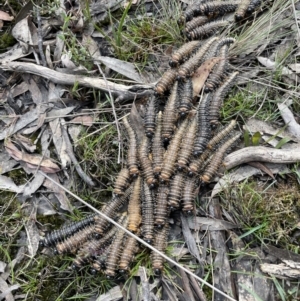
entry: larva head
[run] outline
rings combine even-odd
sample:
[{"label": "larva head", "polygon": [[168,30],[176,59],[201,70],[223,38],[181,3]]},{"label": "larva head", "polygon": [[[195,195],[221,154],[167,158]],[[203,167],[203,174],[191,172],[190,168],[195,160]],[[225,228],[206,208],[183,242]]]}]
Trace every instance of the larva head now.
[{"label": "larva head", "polygon": [[90,272],[92,275],[96,275],[98,271],[94,268],[92,268],[91,267]]},{"label": "larva head", "polygon": [[62,254],[57,250],[59,249],[55,248],[53,250],[54,255],[57,255]]},{"label": "larva head", "polygon": [[159,265],[160,266],[153,266],[152,268],[155,275],[156,276],[160,276],[162,273],[163,267]]},{"label": "larva head", "polygon": [[177,67],[178,63],[175,59],[174,61],[174,56],[172,61],[171,59],[169,62],[170,67],[174,68]]},{"label": "larva head", "polygon": [[129,168],[130,172],[129,172],[131,177],[133,178],[137,178],[139,174],[139,171],[137,167],[131,167]]},{"label": "larva head", "polygon": [[212,89],[208,86],[206,85],[204,89],[205,94],[206,93],[208,93],[212,92]]},{"label": "larva head", "polygon": [[76,271],[79,270],[80,266],[77,264],[73,263],[71,267],[72,269]]},{"label": "larva head", "polygon": [[199,157],[201,155],[201,151],[200,150],[197,150],[193,151],[193,154],[195,157]]},{"label": "larva head", "polygon": [[154,134],[153,131],[148,130],[146,133],[146,135],[148,138],[152,138]]},{"label": "larva head", "polygon": [[187,206],[186,206],[182,208],[182,210],[185,214],[190,215],[193,213],[194,209],[195,208],[191,205]]},{"label": "larva head", "polygon": [[46,244],[45,239],[43,239],[39,241],[39,247],[46,247]]},{"label": "larva head", "polygon": [[243,18],[243,16],[237,13],[235,15],[235,20],[237,21],[241,21]]},{"label": "larva head", "polygon": [[187,30],[185,34],[188,40],[192,40],[194,37],[194,36],[193,32],[187,32]]}]

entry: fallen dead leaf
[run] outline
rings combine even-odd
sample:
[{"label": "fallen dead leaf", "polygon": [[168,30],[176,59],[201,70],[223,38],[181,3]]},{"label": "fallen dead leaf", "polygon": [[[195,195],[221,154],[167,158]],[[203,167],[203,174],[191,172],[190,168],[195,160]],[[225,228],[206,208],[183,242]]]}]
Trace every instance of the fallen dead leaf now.
[{"label": "fallen dead leaf", "polygon": [[93,117],[89,115],[84,115],[82,116],[78,116],[69,121],[68,123],[72,123],[79,124],[87,126],[92,126],[94,122]]},{"label": "fallen dead leaf", "polygon": [[7,21],[11,21],[15,18],[12,16],[11,16],[5,12],[4,12],[0,10],[0,20]]},{"label": "fallen dead leaf", "polygon": [[224,58],[218,57],[214,57],[204,62],[196,71],[192,78],[193,86],[193,96],[195,96],[199,95],[200,92],[203,87],[205,82],[213,67]]},{"label": "fallen dead leaf", "polygon": [[[257,58],[259,62],[263,65],[268,69],[273,70],[275,71],[277,67],[277,63],[276,62],[271,60],[271,59],[259,56]],[[281,70],[282,74],[285,75],[289,75],[294,73],[286,67],[283,67]]]},{"label": "fallen dead leaf", "polygon": [[12,140],[8,139],[5,144],[6,151],[10,154],[11,157],[18,161],[25,162],[29,168],[33,169],[40,168],[40,170],[46,173],[55,173],[59,171],[60,169],[58,165],[54,163],[51,159],[45,158],[43,156],[39,155],[31,155],[19,150],[11,141]]}]

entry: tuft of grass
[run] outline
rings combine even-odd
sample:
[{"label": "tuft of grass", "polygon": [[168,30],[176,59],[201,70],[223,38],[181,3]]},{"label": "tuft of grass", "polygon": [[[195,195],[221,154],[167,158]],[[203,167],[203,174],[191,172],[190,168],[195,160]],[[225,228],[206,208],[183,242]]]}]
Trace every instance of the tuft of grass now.
[{"label": "tuft of grass", "polygon": [[255,181],[246,180],[240,184],[232,185],[221,194],[221,198],[225,207],[243,228],[243,235],[239,238],[244,238],[250,243],[259,244],[263,243],[267,244],[270,243],[278,245],[286,249],[296,251],[298,247],[298,242],[293,239],[292,234],[296,228],[300,217],[299,184],[294,180],[288,179],[285,181],[280,181],[280,183],[259,183]]}]

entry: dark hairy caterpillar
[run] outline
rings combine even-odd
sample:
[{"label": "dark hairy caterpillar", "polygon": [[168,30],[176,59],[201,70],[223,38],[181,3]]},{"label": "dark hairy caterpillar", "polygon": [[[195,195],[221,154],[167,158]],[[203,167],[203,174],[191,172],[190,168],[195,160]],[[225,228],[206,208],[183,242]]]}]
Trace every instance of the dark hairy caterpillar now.
[{"label": "dark hairy caterpillar", "polygon": [[239,72],[235,72],[228,76],[227,78],[223,83],[216,91],[213,96],[210,106],[210,110],[209,114],[210,118],[210,122],[211,126],[215,127],[218,123],[219,121],[219,111],[222,103],[229,90],[232,86],[234,84],[234,80]]},{"label": "dark hairy caterpillar", "polygon": [[176,159],[177,159],[178,153],[180,146],[181,141],[184,134],[185,133],[188,121],[186,118],[182,123],[177,131],[174,136],[169,145],[166,153],[164,157],[162,168],[160,176],[160,180],[162,183],[167,182],[168,182],[171,176],[174,172]]},{"label": "dark hairy caterpillar", "polygon": [[234,12],[237,8],[240,2],[241,1],[232,0],[229,0],[225,1],[210,1],[199,6],[197,11],[196,12],[197,15],[205,15],[209,17],[219,17],[224,15],[227,13]]},{"label": "dark hairy caterpillar", "polygon": [[187,128],[187,132],[185,136],[183,138],[181,142],[180,149],[178,153],[177,164],[177,169],[180,171],[185,170],[189,161],[193,150],[192,146],[194,142],[198,125],[198,123],[197,116],[194,116],[193,120],[192,120]]},{"label": "dark hairy caterpillar", "polygon": [[[118,228],[117,227],[113,225],[111,229],[109,230],[105,236],[100,239],[96,239],[94,238],[85,242],[78,251],[75,259],[74,259],[72,267],[75,269],[82,266],[91,258],[98,256],[106,248],[113,238],[118,230]],[[126,214],[122,214],[117,221],[120,224],[122,224],[126,216]]]},{"label": "dark hairy caterpillar", "polygon": [[209,17],[204,16],[200,16],[195,18],[194,18],[190,21],[186,23],[185,28],[185,32],[189,32],[194,29],[207,23],[209,19],[207,18]]},{"label": "dark hairy caterpillar", "polygon": [[183,45],[177,50],[172,54],[171,59],[168,64],[172,67],[176,67],[177,66],[189,57],[195,49],[196,49],[202,44],[198,41],[191,41]]},{"label": "dark hairy caterpillar", "polygon": [[120,259],[119,262],[119,271],[120,273],[124,273],[129,271],[130,265],[134,257],[138,250],[138,244],[137,240],[133,237],[131,236],[127,236],[125,241],[124,246],[125,246]]},{"label": "dark hairy caterpillar", "polygon": [[252,0],[242,0],[239,4],[235,12],[235,17],[236,21],[240,21],[241,20],[245,17],[247,10],[247,9],[250,4],[250,1]]},{"label": "dark hairy caterpillar", "polygon": [[[124,247],[123,241],[126,236],[125,232],[123,230],[119,229],[116,236],[111,245],[110,251],[107,256],[106,263],[106,268],[104,272],[105,273],[107,278],[109,279],[115,277],[116,272],[118,265],[119,260],[123,251]],[[126,217],[122,225],[125,228],[127,228],[128,219]]]},{"label": "dark hairy caterpillar", "polygon": [[221,130],[211,139],[207,145],[207,149],[208,148],[211,150],[223,139],[227,137],[232,131],[236,125],[236,121],[235,120],[231,120],[231,122],[225,127]]},{"label": "dark hairy caterpillar", "polygon": [[[167,246],[167,240],[169,232],[169,225],[167,222],[164,227],[161,229],[157,229],[155,233],[155,238],[153,246],[159,251],[164,253]],[[151,251],[151,263],[153,271],[156,275],[160,275],[163,270],[163,266],[165,259],[154,251]]]},{"label": "dark hairy caterpillar", "polygon": [[179,105],[178,107],[179,113],[181,117],[185,117],[186,115],[190,110],[192,106],[193,96],[193,83],[191,78],[187,78],[187,79],[179,84],[179,89],[178,87],[179,95]]},{"label": "dark hairy caterpillar", "polygon": [[177,74],[178,79],[184,79],[189,76],[192,76],[197,69],[198,69],[201,64],[203,58],[206,53],[214,42],[218,40],[218,38],[216,37],[212,37],[203,44],[197,51],[194,55],[179,67]]},{"label": "dark hairy caterpillar", "polygon": [[207,94],[202,100],[199,105],[198,112],[198,129],[196,137],[194,143],[194,150],[193,152],[194,156],[199,156],[205,149],[209,140],[211,137],[211,132],[210,123],[209,125],[210,118],[208,114],[212,96],[211,94]]},{"label": "dark hairy caterpillar", "polygon": [[242,133],[236,133],[230,138],[221,146],[219,148],[213,156],[212,160],[208,166],[205,170],[202,176],[200,177],[201,181],[205,182],[206,183],[210,182],[213,177],[217,172],[221,164],[225,154],[228,149],[229,148],[240,138],[241,134]]},{"label": "dark hairy caterpillar", "polygon": [[144,119],[144,121],[145,133],[148,138],[152,138],[153,134],[154,135],[156,123],[155,124],[156,110],[156,99],[153,95],[152,97],[150,97],[147,104],[146,113]]},{"label": "dark hairy caterpillar", "polygon": [[162,228],[165,224],[169,215],[168,204],[167,200],[169,191],[169,187],[163,184],[159,186],[158,192],[156,196],[155,208],[154,215],[154,223],[158,228]]},{"label": "dark hairy caterpillar", "polygon": [[165,72],[157,83],[155,87],[155,92],[160,95],[163,95],[166,91],[170,89],[170,88],[173,84],[174,83],[176,78],[177,72],[175,69],[170,69]]},{"label": "dark hairy caterpillar", "polygon": [[182,210],[184,213],[191,214],[194,210],[194,205],[196,194],[196,179],[193,177],[187,177],[185,181],[183,186],[182,201]]},{"label": "dark hairy caterpillar", "polygon": [[144,136],[138,150],[138,157],[142,172],[142,175],[145,179],[150,188],[154,188],[157,182],[154,176],[152,165],[151,160],[150,162],[148,151],[149,153],[149,139],[145,136]]},{"label": "dark hairy caterpillar", "polygon": [[229,46],[226,45],[222,46],[218,55],[218,56],[222,58],[222,59],[213,69],[209,75],[205,84],[205,92],[209,92],[215,90],[221,83],[225,77],[226,76],[226,72],[228,61],[227,57],[228,47]]},{"label": "dark hairy caterpillar", "polygon": [[[113,198],[109,203],[105,205],[101,211],[102,213],[111,218],[115,217],[118,211],[124,204],[127,200],[132,190],[132,184],[125,192],[122,196],[118,197],[113,197]],[[106,230],[109,226],[109,224],[106,219],[98,215],[95,224],[95,238],[103,236]]]},{"label": "dark hairy caterpillar", "polygon": [[146,242],[151,244],[153,241],[154,235],[153,230],[154,232],[154,202],[152,194],[148,186],[144,181],[143,183],[143,187],[142,208],[142,236],[143,238]]},{"label": "dark hairy caterpillar", "polygon": [[180,205],[180,201],[182,193],[182,190],[185,178],[184,174],[180,172],[177,172],[174,177],[171,181],[170,184],[170,188],[168,196],[168,204],[171,210],[178,209]]},{"label": "dark hairy caterpillar", "polygon": [[78,247],[88,240],[90,236],[94,233],[95,226],[91,225],[75,233],[74,235],[67,238],[63,241],[56,244],[55,249],[57,254],[61,254],[70,252],[74,252]]},{"label": "dark hairy caterpillar", "polygon": [[130,176],[129,171],[127,168],[123,168],[119,173],[115,181],[114,188],[113,192],[117,195],[123,195],[125,190],[129,185],[130,181]]},{"label": "dark hairy caterpillar", "polygon": [[176,107],[178,85],[178,81],[174,83],[171,93],[168,99],[163,112],[162,125],[162,137],[163,141],[168,142],[170,139],[173,133],[176,121],[177,120]]},{"label": "dark hairy caterpillar", "polygon": [[213,21],[206,24],[198,27],[190,31],[186,32],[186,35],[189,40],[201,39],[209,37],[213,35],[218,31],[229,24],[229,22],[227,21],[220,20],[218,21]]},{"label": "dark hairy caterpillar", "polygon": [[164,152],[164,148],[162,142],[162,113],[160,110],[156,118],[156,128],[152,143],[152,156],[153,170],[154,176],[158,177],[160,173],[162,165]]},{"label": "dark hairy caterpillar", "polygon": [[128,230],[132,231],[133,232],[137,232],[139,228],[141,221],[141,178],[139,175],[133,184],[133,186],[132,193],[131,193],[128,205]]},{"label": "dark hairy caterpillar", "polygon": [[136,177],[139,173],[137,159],[137,144],[136,137],[134,131],[128,121],[127,117],[124,117],[123,122],[129,137],[129,144],[127,158],[127,165],[129,170],[129,174],[133,177]]},{"label": "dark hairy caterpillar", "polygon": [[58,243],[68,237],[81,230],[87,226],[91,225],[95,223],[95,218],[96,214],[93,214],[89,216],[80,221],[76,222],[73,222],[57,230],[55,230],[46,235],[44,239],[40,241],[40,245],[45,247],[49,247],[54,245]]}]

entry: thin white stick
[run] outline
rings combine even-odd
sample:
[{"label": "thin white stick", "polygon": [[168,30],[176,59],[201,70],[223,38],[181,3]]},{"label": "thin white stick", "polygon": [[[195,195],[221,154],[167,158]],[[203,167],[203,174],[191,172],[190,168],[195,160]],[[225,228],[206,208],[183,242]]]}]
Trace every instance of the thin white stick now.
[{"label": "thin white stick", "polygon": [[55,181],[46,174],[43,172],[39,170],[38,172],[55,184],[75,198],[104,218],[111,223],[122,230],[129,235],[133,237],[142,244],[148,248],[155,252],[174,265],[183,270],[188,274],[195,278],[203,284],[206,285],[223,296],[227,298],[232,301],[238,301],[216,288],[212,285],[196,275],[189,270],[182,266],[178,263],[163,253],[159,251],[155,248],[125,228],[98,210],[88,203],[83,200],[78,196],[74,194],[69,190],[60,184]]}]

